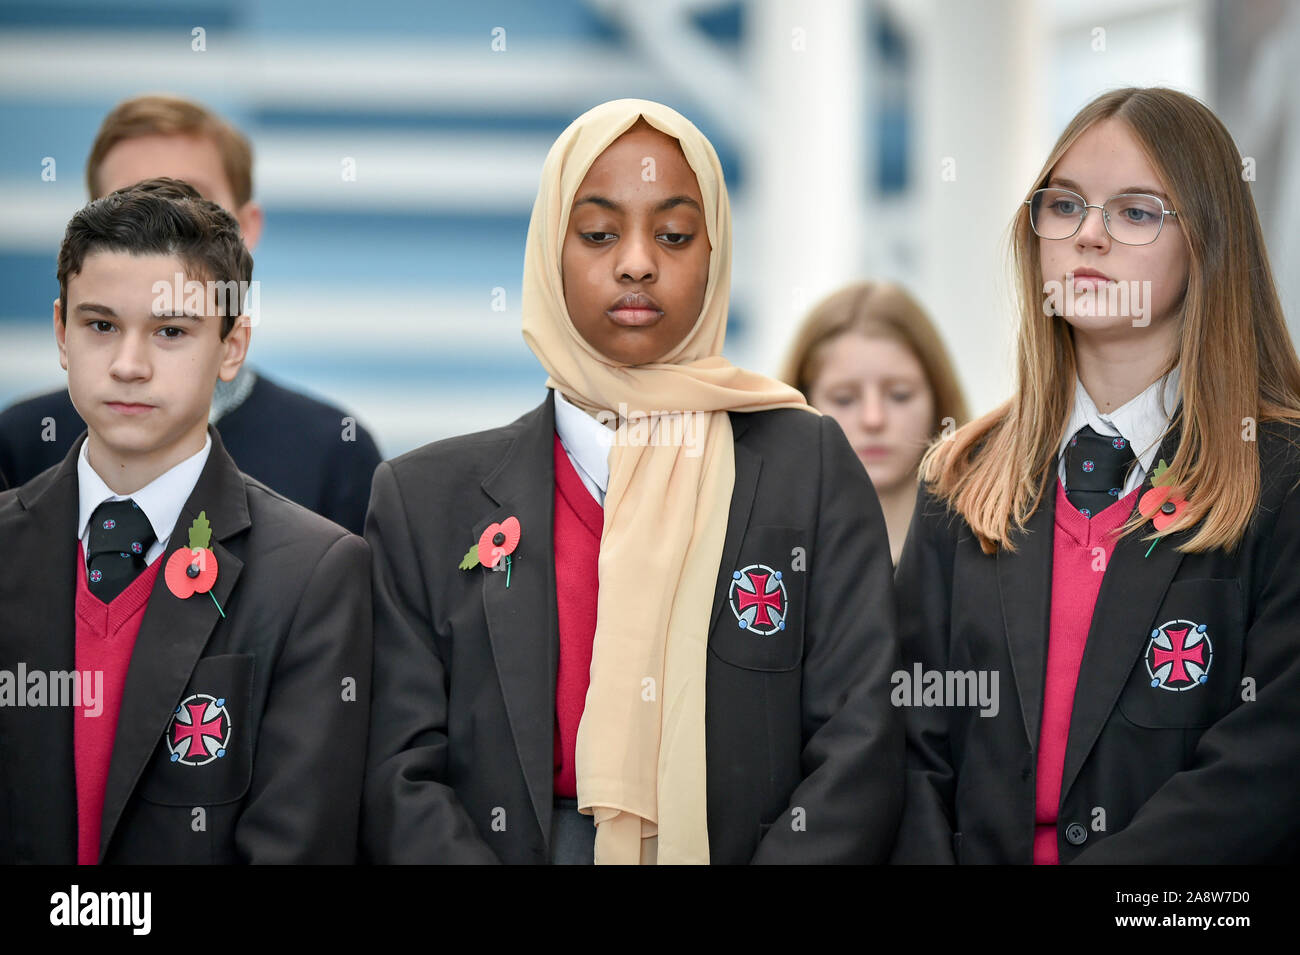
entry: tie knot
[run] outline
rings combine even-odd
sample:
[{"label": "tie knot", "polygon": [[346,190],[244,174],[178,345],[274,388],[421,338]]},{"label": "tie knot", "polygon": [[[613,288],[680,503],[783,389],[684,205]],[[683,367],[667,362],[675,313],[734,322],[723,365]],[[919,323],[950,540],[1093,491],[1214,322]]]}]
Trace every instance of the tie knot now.
[{"label": "tie knot", "polygon": [[87,548],[88,557],[96,554],[114,552],[142,558],[155,540],[152,526],[144,512],[134,501],[128,499],[119,501],[105,501],[96,508],[91,517]]},{"label": "tie knot", "polygon": [[1128,441],[1122,436],[1113,437],[1100,434],[1089,425],[1083,425],[1071,439],[1067,447],[1067,455],[1071,453],[1081,454],[1094,458],[1100,457],[1126,465],[1136,458]]},{"label": "tie knot", "polygon": [[1070,439],[1065,452],[1065,484],[1067,497],[1085,516],[1091,517],[1119,498],[1127,477],[1127,472],[1135,457],[1129,442],[1122,436],[1111,437],[1100,434],[1086,424]]}]

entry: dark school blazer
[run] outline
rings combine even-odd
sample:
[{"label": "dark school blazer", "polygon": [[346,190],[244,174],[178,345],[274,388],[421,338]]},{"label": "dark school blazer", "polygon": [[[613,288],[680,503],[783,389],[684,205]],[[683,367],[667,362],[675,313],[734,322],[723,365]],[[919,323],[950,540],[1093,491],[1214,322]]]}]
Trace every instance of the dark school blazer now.
[{"label": "dark school blazer", "polygon": [[[187,545],[190,525],[202,510],[210,524],[218,574],[212,590],[225,616],[207,593],[179,599],[168,588],[160,567],[127,672],[103,808],[100,861],[107,863],[354,862],[366,733],[372,644],[367,548],[363,540],[239,473],[213,428],[210,454],[159,561]],[[0,549],[23,557],[0,574],[0,668],[70,672],[74,667],[78,439],[60,466],[0,495]],[[76,863],[78,834],[72,707],[0,707],[0,863]],[[188,701],[213,732],[197,756],[175,716]],[[201,761],[218,744],[226,755]],[[185,759],[171,760],[170,739]]]},{"label": "dark school blazer", "polygon": [[[1300,493],[1299,427],[1260,425],[1257,436],[1263,487],[1255,519],[1237,550],[1181,555],[1175,548],[1194,531],[1167,535],[1150,552],[1145,530],[1120,539],[1106,567],[1080,667],[1065,758],[1057,830],[1061,863],[1236,863],[1296,860],[1300,853]],[[1056,470],[1052,469],[1045,495],[1014,552],[984,555],[966,522],[923,489],[896,576],[905,669],[920,661],[925,670],[996,671],[1000,676],[1000,712],[987,718],[973,708],[913,707],[908,710],[908,794],[895,857],[901,862],[1030,863],[1035,829],[1035,777],[1049,632]],[[1175,426],[1155,458],[1171,461],[1180,437]]]},{"label": "dark school blazer", "polygon": [[[553,799],[555,702],[558,638],[553,548],[554,408],[550,393],[543,403],[508,426],[430,444],[379,466],[366,525],[373,556],[376,647],[371,739],[362,825],[364,854],[380,862],[547,862]],[[898,660],[889,552],[882,513],[865,472],[834,420],[795,409],[730,415],[735,439],[735,480],[710,629],[706,681],[707,813],[712,862],[882,862],[889,856],[901,803],[904,744],[900,716],[888,702],[888,679]],[[756,565],[782,573],[784,628],[765,635],[740,627],[731,596],[733,574]],[[457,565],[487,525],[517,516],[522,528],[510,575]]]},{"label": "dark school blazer", "polygon": [[[276,383],[259,372],[246,400],[223,416],[215,426],[240,470],[290,499],[358,534],[362,532],[373,472],[382,458],[370,433],[358,424],[354,441],[342,441],[342,419],[349,413]],[[62,461],[65,452],[86,428],[64,388],[18,402],[0,412],[0,468],[14,487]],[[57,440],[44,442],[42,421],[52,419]]]}]

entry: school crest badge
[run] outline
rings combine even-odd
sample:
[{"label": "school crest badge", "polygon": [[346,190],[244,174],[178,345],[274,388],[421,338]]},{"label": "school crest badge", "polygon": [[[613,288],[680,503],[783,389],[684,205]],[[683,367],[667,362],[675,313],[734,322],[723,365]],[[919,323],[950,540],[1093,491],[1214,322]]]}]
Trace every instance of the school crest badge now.
[{"label": "school crest badge", "polygon": [[1153,630],[1146,650],[1145,659],[1152,687],[1179,692],[1195,688],[1207,682],[1213,655],[1213,649],[1206,625],[1186,620],[1172,620]]},{"label": "school crest badge", "polygon": [[752,564],[733,573],[733,579],[729,589],[729,604],[740,628],[762,635],[769,635],[785,628],[789,608],[787,591],[781,572],[762,564]]},{"label": "school crest badge", "polygon": [[226,756],[232,729],[225,698],[217,698],[204,694],[193,694],[177,707],[167,734],[171,762],[191,766],[200,766]]}]

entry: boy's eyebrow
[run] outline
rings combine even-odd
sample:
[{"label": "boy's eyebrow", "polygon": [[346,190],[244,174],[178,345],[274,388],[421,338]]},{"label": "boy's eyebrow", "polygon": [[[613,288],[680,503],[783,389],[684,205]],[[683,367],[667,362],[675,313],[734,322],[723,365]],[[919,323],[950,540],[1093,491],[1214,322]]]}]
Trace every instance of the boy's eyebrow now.
[{"label": "boy's eyebrow", "polygon": [[117,313],[109,306],[91,302],[82,302],[77,305],[75,311],[79,312],[83,311],[106,315],[112,317],[117,317]]},{"label": "boy's eyebrow", "polygon": [[[115,318],[118,316],[114,309],[109,306],[92,302],[82,302],[77,305],[75,311],[80,312],[88,312]],[[202,321],[204,316],[182,311],[157,311],[150,314],[151,319],[187,319],[195,321]]]},{"label": "boy's eyebrow", "polygon": [[[1127,186],[1118,191],[1115,195],[1130,194],[1145,194],[1157,196],[1167,203],[1171,200],[1163,191],[1150,186]],[[1074,181],[1061,177],[1053,176],[1049,181],[1048,186],[1057,186],[1068,189],[1083,196],[1082,188]]]},{"label": "boy's eyebrow", "polygon": [[[659,212],[666,211],[680,205],[688,205],[701,212],[700,206],[694,199],[685,195],[679,195],[670,197],[657,204],[654,211]],[[575,201],[574,208],[584,204],[592,204],[616,212],[622,212],[622,206],[606,197],[595,195],[584,197]]]}]

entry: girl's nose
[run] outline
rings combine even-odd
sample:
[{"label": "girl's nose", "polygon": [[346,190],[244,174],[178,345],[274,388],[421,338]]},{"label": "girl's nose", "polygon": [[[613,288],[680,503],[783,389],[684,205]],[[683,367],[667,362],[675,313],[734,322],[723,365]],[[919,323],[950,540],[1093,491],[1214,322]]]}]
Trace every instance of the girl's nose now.
[{"label": "girl's nose", "polygon": [[646,237],[634,233],[625,236],[619,244],[619,255],[616,266],[620,279],[628,279],[638,282],[655,281],[657,270],[653,237]]},{"label": "girl's nose", "polygon": [[1107,251],[1110,246],[1111,238],[1105,227],[1104,213],[1102,209],[1096,208],[1086,208],[1085,217],[1075,237],[1075,244],[1077,249],[1097,249],[1101,251]]},{"label": "girl's nose", "polygon": [[884,399],[879,388],[869,388],[865,393],[862,404],[862,413],[861,424],[868,430],[878,430],[884,427],[886,420]]}]

